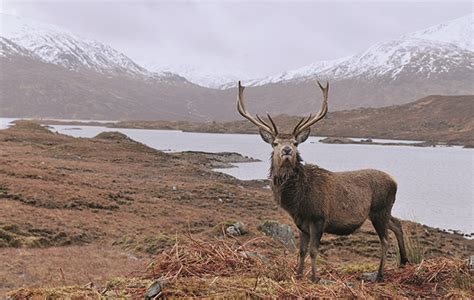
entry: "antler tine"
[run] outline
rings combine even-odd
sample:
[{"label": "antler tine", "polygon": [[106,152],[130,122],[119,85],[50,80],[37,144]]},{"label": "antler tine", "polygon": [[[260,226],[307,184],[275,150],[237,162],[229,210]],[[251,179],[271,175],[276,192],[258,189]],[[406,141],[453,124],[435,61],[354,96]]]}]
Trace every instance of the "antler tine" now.
[{"label": "antler tine", "polygon": [[[276,126],[273,120],[269,114],[267,112],[267,116],[271,123],[272,127],[272,129],[275,133],[276,136],[278,133],[277,127]],[[256,118],[265,125],[269,127],[271,126],[263,119],[257,114],[256,113]]]},{"label": "antler tine", "polygon": [[270,128],[271,128],[269,124],[257,114],[256,113],[256,117],[258,121],[259,121],[266,126]]},{"label": "antler tine", "polygon": [[269,113],[267,113],[267,116],[271,123],[273,127],[273,131],[274,130],[276,134],[278,134],[278,130],[276,125]]},{"label": "antler tine", "polygon": [[307,118],[303,118],[297,126],[295,127],[294,132],[295,135],[299,133],[308,128],[317,122],[324,118],[328,111],[328,98],[329,82],[326,82],[326,86],[324,88],[318,80],[317,83],[319,86],[323,94],[323,101],[320,109],[318,113],[313,117],[311,117],[311,115]]},{"label": "antler tine", "polygon": [[277,131],[273,129],[257,115],[257,119],[256,119],[246,110],[243,98],[243,94],[245,87],[241,85],[241,83],[239,80],[238,85],[239,91],[237,101],[237,108],[240,114],[251,122],[262,130],[263,130],[275,136],[277,135]]},{"label": "antler tine", "polygon": [[309,115],[309,116],[301,118],[302,119],[298,122],[293,131],[293,134],[295,134],[298,130],[300,126],[308,121],[312,116],[312,114]]}]

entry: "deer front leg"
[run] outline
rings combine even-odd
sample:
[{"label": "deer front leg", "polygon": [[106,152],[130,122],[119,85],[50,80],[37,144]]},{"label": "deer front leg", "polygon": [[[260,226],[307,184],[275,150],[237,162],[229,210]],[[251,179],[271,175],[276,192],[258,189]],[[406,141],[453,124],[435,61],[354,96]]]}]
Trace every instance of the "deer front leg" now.
[{"label": "deer front leg", "polygon": [[311,280],[314,282],[318,281],[317,280],[316,272],[317,272],[316,260],[321,238],[323,233],[323,222],[321,221],[317,221],[319,222],[314,222],[310,223],[310,235],[309,248],[311,260],[311,271],[312,269]]},{"label": "deer front leg", "polygon": [[306,233],[300,230],[300,234],[299,255],[299,260],[297,272],[297,277],[301,279],[304,269],[305,260],[307,253],[310,236]]}]

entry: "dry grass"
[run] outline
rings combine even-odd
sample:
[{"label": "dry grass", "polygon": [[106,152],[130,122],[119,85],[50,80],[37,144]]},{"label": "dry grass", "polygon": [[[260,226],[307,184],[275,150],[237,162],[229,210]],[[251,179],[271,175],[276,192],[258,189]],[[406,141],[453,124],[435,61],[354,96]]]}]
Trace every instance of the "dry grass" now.
[{"label": "dry grass", "polygon": [[267,237],[260,236],[244,241],[232,238],[217,238],[210,242],[198,239],[188,234],[176,239],[174,246],[158,255],[148,267],[148,272],[144,274],[133,274],[129,277],[112,280],[102,292],[95,288],[73,287],[46,290],[42,289],[17,290],[10,293],[9,297],[18,298],[40,296],[72,297],[84,295],[99,295],[109,297],[142,298],[151,281],[159,279],[166,283],[161,294],[166,297],[255,297],[259,298],[278,297],[320,297],[353,298],[408,297],[412,298],[425,297],[474,298],[474,281],[464,260],[441,257],[434,259],[424,260],[419,264],[410,264],[402,268],[388,266],[385,273],[385,282],[381,283],[366,282],[362,279],[362,274],[373,267],[368,265],[358,266],[354,263],[349,267],[334,266],[327,263],[320,264],[319,270],[320,282],[311,283],[307,278],[297,279],[294,274],[295,255],[288,255],[283,248],[274,248],[275,244]]},{"label": "dry grass", "polygon": [[262,263],[262,259],[251,252],[246,250],[247,245],[264,237],[258,237],[240,245],[236,239],[221,239],[215,239],[211,242],[207,242],[193,237],[189,234],[187,234],[184,241],[177,240],[175,244],[172,248],[161,253],[155,261],[156,263],[152,271],[153,276],[159,275],[169,279],[177,279],[178,277],[223,276],[231,276],[236,272],[249,274]]},{"label": "dry grass", "polygon": [[365,282],[361,279],[362,273],[371,270],[374,265],[370,264],[343,266],[336,267],[326,263],[320,265],[319,274],[321,279],[319,283],[315,284],[306,279],[296,280],[293,267],[296,261],[293,255],[289,256],[277,249],[272,257],[259,254],[264,246],[272,250],[271,240],[265,237],[257,237],[244,242],[228,238],[216,239],[211,242],[202,241],[186,235],[184,240],[176,242],[173,248],[164,252],[157,257],[150,269],[149,277],[166,279],[170,284],[163,294],[167,296],[199,297],[206,296],[233,297],[242,296],[271,297],[320,297],[324,296],[341,297],[394,297],[398,296],[417,297],[447,296],[464,297],[474,297],[472,289],[473,281],[465,261],[457,259],[440,258],[423,261],[419,264],[411,264],[403,268],[389,266],[386,271],[386,279],[384,283]]}]

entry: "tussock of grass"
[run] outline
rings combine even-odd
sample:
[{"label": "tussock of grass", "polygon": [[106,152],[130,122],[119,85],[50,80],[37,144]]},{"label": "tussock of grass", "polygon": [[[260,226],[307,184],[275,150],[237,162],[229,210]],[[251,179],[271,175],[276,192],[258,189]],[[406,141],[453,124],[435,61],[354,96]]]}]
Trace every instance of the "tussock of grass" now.
[{"label": "tussock of grass", "polygon": [[171,247],[175,242],[175,238],[166,234],[160,233],[160,234],[144,236],[126,236],[119,240],[114,242],[113,245],[119,245],[125,250],[138,252],[142,252],[150,254],[158,254],[167,248]]},{"label": "tussock of grass", "polygon": [[407,250],[407,256],[410,262],[417,264],[422,262],[425,252],[424,248],[420,241],[417,237],[413,237],[407,236],[409,237],[405,238],[405,242]]},{"label": "tussock of grass", "polygon": [[[425,249],[419,237],[421,235],[419,234],[420,230],[417,225],[411,230],[405,232],[404,238],[408,261],[415,264],[418,264],[422,262],[425,256]],[[400,254],[398,246],[394,249],[396,249],[397,262],[400,262]],[[417,234],[410,234],[410,232],[414,232]]]}]

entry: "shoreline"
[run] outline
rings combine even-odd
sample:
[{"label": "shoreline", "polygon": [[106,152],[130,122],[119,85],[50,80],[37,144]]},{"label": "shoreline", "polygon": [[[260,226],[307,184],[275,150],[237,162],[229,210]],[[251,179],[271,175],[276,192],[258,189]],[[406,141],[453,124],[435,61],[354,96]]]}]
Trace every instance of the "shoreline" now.
[{"label": "shoreline", "polygon": [[[129,129],[158,130],[173,130],[185,132],[200,133],[239,134],[259,134],[256,130],[251,128],[246,130],[242,130],[233,128],[226,129],[222,129],[222,126],[238,123],[243,121],[236,121],[228,123],[196,123],[184,121],[109,121],[67,120],[45,119],[36,119],[32,118],[27,120],[43,125],[86,126],[93,126],[104,127],[112,129],[116,128]],[[363,134],[351,136],[337,135],[325,135],[324,132],[317,132],[310,135],[324,138],[319,141],[323,143],[340,144],[356,144],[369,145],[392,146],[438,147],[448,147],[459,146],[465,149],[474,149],[474,140],[466,142],[459,141],[457,142],[441,140],[424,140],[415,134],[409,138],[400,138],[383,135],[365,135]],[[394,141],[392,142],[381,142],[373,141],[378,139]],[[78,128],[72,128],[69,130],[78,130]],[[353,139],[359,139],[362,141],[357,141]],[[216,125],[220,129],[214,128]],[[17,120],[23,120],[21,117]],[[401,140],[405,142],[396,142]]]}]

